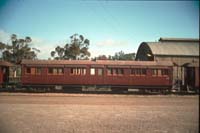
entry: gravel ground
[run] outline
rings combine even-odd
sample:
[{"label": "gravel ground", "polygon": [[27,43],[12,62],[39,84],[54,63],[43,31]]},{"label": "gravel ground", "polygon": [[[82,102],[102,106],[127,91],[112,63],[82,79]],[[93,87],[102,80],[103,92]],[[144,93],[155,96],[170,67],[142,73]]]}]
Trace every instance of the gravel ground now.
[{"label": "gravel ground", "polygon": [[151,96],[133,95],[119,95],[75,94],[37,94],[15,93],[0,93],[0,133],[42,133],[64,132],[71,133],[129,133],[138,132],[174,133],[199,133],[199,96],[181,96],[169,95],[165,96],[155,95]]}]

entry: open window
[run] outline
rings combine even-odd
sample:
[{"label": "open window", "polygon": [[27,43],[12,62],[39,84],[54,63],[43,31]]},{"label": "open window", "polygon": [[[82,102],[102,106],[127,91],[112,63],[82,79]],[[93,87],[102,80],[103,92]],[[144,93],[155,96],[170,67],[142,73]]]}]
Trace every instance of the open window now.
[{"label": "open window", "polygon": [[162,72],[161,69],[152,69],[152,76],[162,76]]},{"label": "open window", "polygon": [[162,68],[161,73],[163,76],[168,76],[169,74],[169,70],[167,69],[163,69]]},{"label": "open window", "polygon": [[124,69],[122,68],[107,68],[107,75],[118,76],[125,74],[124,73]]},{"label": "open window", "polygon": [[25,74],[28,75],[41,75],[42,73],[42,68],[38,67],[27,67],[25,71]]},{"label": "open window", "polygon": [[95,68],[90,68],[90,75],[95,75]]},{"label": "open window", "polygon": [[98,71],[98,76],[102,76],[103,74],[103,68],[99,68],[97,69]]},{"label": "open window", "polygon": [[146,69],[144,68],[132,68],[131,71],[131,75],[135,76],[146,75],[147,73]]},{"label": "open window", "polygon": [[70,75],[86,75],[86,68],[82,68],[78,67],[79,68],[70,68]]},{"label": "open window", "polygon": [[64,68],[48,68],[48,74],[51,75],[63,75],[64,73]]},{"label": "open window", "polygon": [[118,70],[118,75],[123,75],[124,73],[124,69],[120,68],[116,70]]}]

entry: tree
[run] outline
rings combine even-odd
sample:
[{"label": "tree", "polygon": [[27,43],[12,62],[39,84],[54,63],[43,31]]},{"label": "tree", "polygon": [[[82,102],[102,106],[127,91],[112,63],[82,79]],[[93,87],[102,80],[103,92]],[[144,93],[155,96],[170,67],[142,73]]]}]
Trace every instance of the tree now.
[{"label": "tree", "polygon": [[32,40],[30,37],[26,37],[23,39],[18,39],[16,34],[12,34],[11,37],[11,44],[8,44],[0,43],[0,49],[2,53],[2,56],[3,60],[4,60],[17,64],[21,63],[22,59],[35,59],[37,58],[37,54],[36,53],[41,51],[36,48],[31,48],[29,45]]},{"label": "tree", "polygon": [[107,55],[99,55],[99,56],[94,58],[93,60],[107,60],[109,59],[105,56]]},{"label": "tree", "polygon": [[113,57],[112,55],[112,60],[134,60],[135,58],[135,53],[132,53],[126,54],[122,51],[118,52],[117,51]]},{"label": "tree", "polygon": [[126,54],[122,51],[118,52],[116,52],[114,56],[108,55],[109,56],[104,55],[100,55],[97,57],[93,58],[93,60],[134,60],[135,58],[135,53],[130,53]]},{"label": "tree", "polygon": [[83,39],[85,38],[81,35],[75,34],[70,37],[70,43],[65,44],[65,46],[64,47],[58,46],[56,47],[54,51],[51,51],[51,57],[52,57],[57,60],[69,59],[76,60],[80,60],[78,59],[82,60],[89,59],[90,53],[88,50],[89,48],[90,41],[87,39]]}]

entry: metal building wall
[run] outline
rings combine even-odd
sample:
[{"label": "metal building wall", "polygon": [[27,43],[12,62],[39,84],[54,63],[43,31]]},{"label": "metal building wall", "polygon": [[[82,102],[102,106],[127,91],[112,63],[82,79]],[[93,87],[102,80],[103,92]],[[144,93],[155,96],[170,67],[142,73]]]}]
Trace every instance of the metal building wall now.
[{"label": "metal building wall", "polygon": [[199,66],[199,58],[197,57],[186,57],[188,56],[182,57],[173,57],[169,55],[170,56],[155,56],[154,54],[154,59],[157,61],[172,61],[174,63],[173,72],[173,84],[174,84],[179,80],[181,81],[181,85],[185,86],[183,85],[185,85],[184,81],[185,83],[185,73],[186,67],[193,67],[198,68]]}]

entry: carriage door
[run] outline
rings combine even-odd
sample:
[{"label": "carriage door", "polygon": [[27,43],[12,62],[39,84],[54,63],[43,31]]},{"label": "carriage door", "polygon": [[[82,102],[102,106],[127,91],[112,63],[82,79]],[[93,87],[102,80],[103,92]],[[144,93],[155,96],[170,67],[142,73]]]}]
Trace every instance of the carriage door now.
[{"label": "carriage door", "polygon": [[185,70],[185,85],[188,90],[188,86],[190,90],[193,89],[194,89],[195,85],[195,68],[193,67],[186,67]]}]

